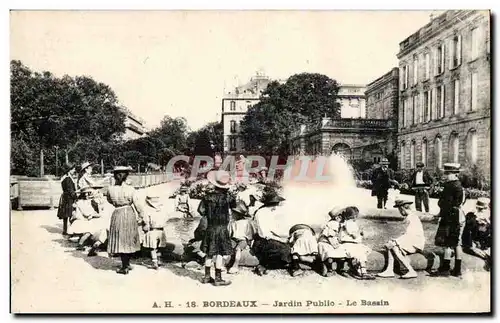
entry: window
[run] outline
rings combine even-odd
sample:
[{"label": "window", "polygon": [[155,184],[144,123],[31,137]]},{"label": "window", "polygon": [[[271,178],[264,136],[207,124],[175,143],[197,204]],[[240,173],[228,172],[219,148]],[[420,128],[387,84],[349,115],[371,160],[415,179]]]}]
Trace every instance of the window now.
[{"label": "window", "polygon": [[415,141],[413,141],[411,142],[410,151],[410,168],[413,169],[415,168]]},{"label": "window", "polygon": [[435,157],[436,165],[438,168],[442,168],[442,142],[440,137],[437,137],[435,140]]},{"label": "window", "polygon": [[437,119],[440,119],[444,117],[445,110],[443,109],[445,108],[444,105],[445,99],[444,101],[445,95],[445,90],[444,85],[443,85],[436,87],[437,92],[436,96],[436,103],[437,107],[436,110],[437,115]]},{"label": "window", "polygon": [[230,101],[230,111],[235,111],[235,107],[236,105],[235,101]]},{"label": "window", "polygon": [[460,87],[460,79],[459,81],[458,79],[453,81],[454,92],[453,107],[453,114],[458,114],[459,112],[459,105]]},{"label": "window", "polygon": [[401,75],[402,79],[402,89],[406,89],[408,86],[408,66],[406,65],[402,67],[402,71]]},{"label": "window", "polygon": [[403,128],[406,127],[406,99],[404,99],[401,101],[402,105],[402,122]]},{"label": "window", "polygon": [[406,163],[405,154],[405,144],[403,141],[401,144],[401,154],[400,152],[401,158],[401,169],[405,169],[406,164],[405,161]]},{"label": "window", "polygon": [[418,121],[417,108],[418,110],[417,101],[417,96],[415,93],[412,97],[412,116],[413,114],[412,120],[412,124],[415,125]]},{"label": "window", "polygon": [[478,84],[477,77],[477,73],[472,73],[471,78],[471,111],[473,111],[477,110],[477,102],[478,96],[477,98],[478,87],[477,89]]},{"label": "window", "polygon": [[422,148],[421,146],[422,155],[421,160],[424,165],[427,165],[427,139],[424,138],[422,141]]},{"label": "window", "polygon": [[452,133],[450,137],[449,148],[449,154],[450,154],[449,158],[450,162],[457,163],[458,163],[459,159],[459,141],[458,134],[456,133]]},{"label": "window", "polygon": [[444,69],[443,70],[444,64],[444,46],[445,45],[441,44],[437,47],[436,54],[436,75],[443,73]]},{"label": "window", "polygon": [[236,133],[236,121],[232,120],[230,122],[230,132],[232,133]]},{"label": "window", "polygon": [[471,32],[471,60],[474,60],[478,58],[479,54],[479,45],[480,47],[479,38],[479,30],[478,28],[474,28]]},{"label": "window", "polygon": [[236,150],[236,138],[232,137],[231,139],[230,137],[230,150],[232,151]]},{"label": "window", "polygon": [[429,121],[435,118],[435,100],[434,100],[436,93],[435,89],[431,89],[429,95],[429,117],[428,121]]},{"label": "window", "polygon": [[475,129],[470,129],[467,135],[466,148],[466,152],[468,161],[472,164],[476,164],[477,163],[478,153],[478,140],[477,133]]},{"label": "window", "polygon": [[415,55],[413,63],[413,85],[416,85],[418,82],[418,59]]},{"label": "window", "polygon": [[462,53],[461,44],[461,35],[455,35],[452,40],[451,44],[450,59],[450,68],[458,67],[461,63],[461,51]]},{"label": "window", "polygon": [[424,95],[424,113],[425,117],[424,118],[424,122],[426,122],[430,121],[430,98],[429,91],[425,91],[423,95]]},{"label": "window", "polygon": [[426,98],[425,93],[421,93],[421,99],[419,107],[419,123],[423,123],[425,119],[425,106]]},{"label": "window", "polygon": [[424,78],[425,80],[429,79],[430,75],[430,53],[428,52],[424,54],[425,64],[425,71]]}]

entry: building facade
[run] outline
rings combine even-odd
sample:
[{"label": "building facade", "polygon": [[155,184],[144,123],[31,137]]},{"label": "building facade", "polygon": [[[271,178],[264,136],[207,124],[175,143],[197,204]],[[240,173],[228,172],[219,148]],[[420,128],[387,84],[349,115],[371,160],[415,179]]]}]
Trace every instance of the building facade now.
[{"label": "building facade", "polygon": [[140,138],[146,135],[146,130],[145,125],[143,120],[132,113],[132,112],[125,108],[121,108],[126,115],[125,124],[125,132],[123,136],[123,140],[132,140]]},{"label": "building facade", "polygon": [[398,54],[400,84],[398,134],[399,166],[403,169],[414,168],[416,163],[421,161],[432,169],[441,168],[445,162],[457,162],[463,165],[477,164],[490,173],[491,100],[490,95],[490,75],[491,71],[490,50],[490,15],[488,11],[464,10],[460,11],[450,10],[432,20],[416,32],[400,43],[400,50]]},{"label": "building facade", "polygon": [[240,124],[247,112],[249,108],[259,102],[260,95],[271,81],[269,77],[260,72],[259,72],[247,83],[237,87],[232,91],[225,93],[222,102],[222,118],[224,141],[224,154],[234,154],[244,152],[245,148],[240,137]]},{"label": "building facade", "polygon": [[365,85],[358,85],[346,84],[339,86],[339,90],[337,94],[338,100],[341,105],[341,118],[366,118]]}]

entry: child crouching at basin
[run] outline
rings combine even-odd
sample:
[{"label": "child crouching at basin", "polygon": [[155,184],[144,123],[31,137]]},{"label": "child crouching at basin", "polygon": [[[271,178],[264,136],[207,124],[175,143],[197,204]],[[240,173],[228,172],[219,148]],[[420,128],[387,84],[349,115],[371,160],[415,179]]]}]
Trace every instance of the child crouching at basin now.
[{"label": "child crouching at basin", "polygon": [[234,250],[234,261],[232,267],[228,271],[228,273],[233,274],[237,274],[241,255],[243,250],[249,248],[255,232],[252,219],[247,206],[243,201],[239,201],[234,209],[232,207],[232,212],[233,218],[229,226],[229,230]]},{"label": "child crouching at basin", "polygon": [[425,237],[422,224],[419,218],[411,209],[412,201],[396,200],[395,203],[394,208],[398,208],[399,212],[405,219],[408,225],[404,234],[400,237],[389,241],[386,245],[387,252],[386,255],[386,270],[376,275],[379,277],[386,278],[394,277],[394,256],[407,268],[408,272],[401,277],[401,279],[409,279],[417,277],[417,273],[412,267],[408,255],[420,252],[424,249]]},{"label": "child crouching at basin", "polygon": [[150,249],[152,261],[152,266],[151,268],[156,270],[159,268],[158,255],[157,249],[166,247],[166,239],[164,229],[167,221],[166,216],[166,212],[162,209],[162,205],[159,201],[159,196],[146,196],[146,206],[145,211],[146,215],[145,220],[145,232],[143,246],[145,248]]},{"label": "child crouching at basin", "polygon": [[333,268],[333,264],[336,263],[336,272],[344,277],[345,273],[343,270],[346,256],[346,251],[340,246],[339,232],[342,220],[342,214],[345,210],[345,208],[337,212],[332,210],[328,213],[331,219],[327,223],[323,229],[318,240],[318,251],[322,263],[321,276],[328,277],[334,276],[335,272]]},{"label": "child crouching at basin", "polygon": [[314,230],[310,226],[303,224],[296,224],[289,231],[289,242],[291,246],[292,264],[290,274],[294,277],[303,274],[304,272],[300,267],[300,262],[309,266],[314,264],[317,258],[318,252],[318,245]]},{"label": "child crouching at basin", "polygon": [[340,229],[340,235],[341,247],[346,251],[346,256],[351,262],[352,272],[355,278],[363,280],[372,280],[376,278],[372,275],[368,274],[366,269],[367,257],[373,251],[367,246],[362,243],[363,235],[363,231],[358,225],[356,221],[360,211],[355,207],[348,207],[343,213],[343,222]]}]

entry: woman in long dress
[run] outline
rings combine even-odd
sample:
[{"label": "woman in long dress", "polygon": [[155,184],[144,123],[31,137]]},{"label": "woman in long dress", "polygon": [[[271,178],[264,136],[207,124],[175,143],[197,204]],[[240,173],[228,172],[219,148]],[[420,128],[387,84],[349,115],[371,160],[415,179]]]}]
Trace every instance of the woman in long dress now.
[{"label": "woman in long dress", "polygon": [[[116,272],[120,274],[128,274],[131,269],[130,260],[132,254],[140,250],[139,224],[143,224],[144,213],[142,204],[137,195],[135,188],[124,183],[132,169],[128,167],[118,166],[113,170],[115,182],[115,185],[109,187],[106,195],[109,203],[116,207],[111,217],[108,241],[108,253],[114,255],[120,255],[122,263],[122,267]],[[145,224],[143,227],[144,232],[149,231],[149,224]]]},{"label": "woman in long dress", "polygon": [[64,174],[61,179],[61,184],[63,193],[60,198],[59,205],[57,213],[57,217],[63,220],[63,235],[67,235],[68,225],[68,221],[71,217],[73,212],[73,205],[77,198],[76,190],[76,186],[75,182],[73,178],[76,173],[76,169],[75,165],[71,164],[72,165],[66,165],[64,172]]}]

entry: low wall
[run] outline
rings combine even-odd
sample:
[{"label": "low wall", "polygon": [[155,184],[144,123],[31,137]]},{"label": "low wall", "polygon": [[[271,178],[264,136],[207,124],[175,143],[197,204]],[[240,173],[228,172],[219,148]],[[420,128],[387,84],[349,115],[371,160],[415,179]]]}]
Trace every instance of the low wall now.
[{"label": "low wall", "polygon": [[[11,191],[10,200],[17,199],[18,210],[23,210],[24,207],[43,208],[54,208],[58,207],[60,197],[62,193],[61,183],[59,178],[51,177],[40,178],[28,177],[11,177],[10,187]],[[168,174],[161,173],[155,174],[131,174],[128,179],[129,184],[133,186],[137,189],[145,188],[150,186],[162,184],[168,181]],[[93,177],[96,182],[101,183],[104,181],[104,185],[110,185],[111,178]]]}]

